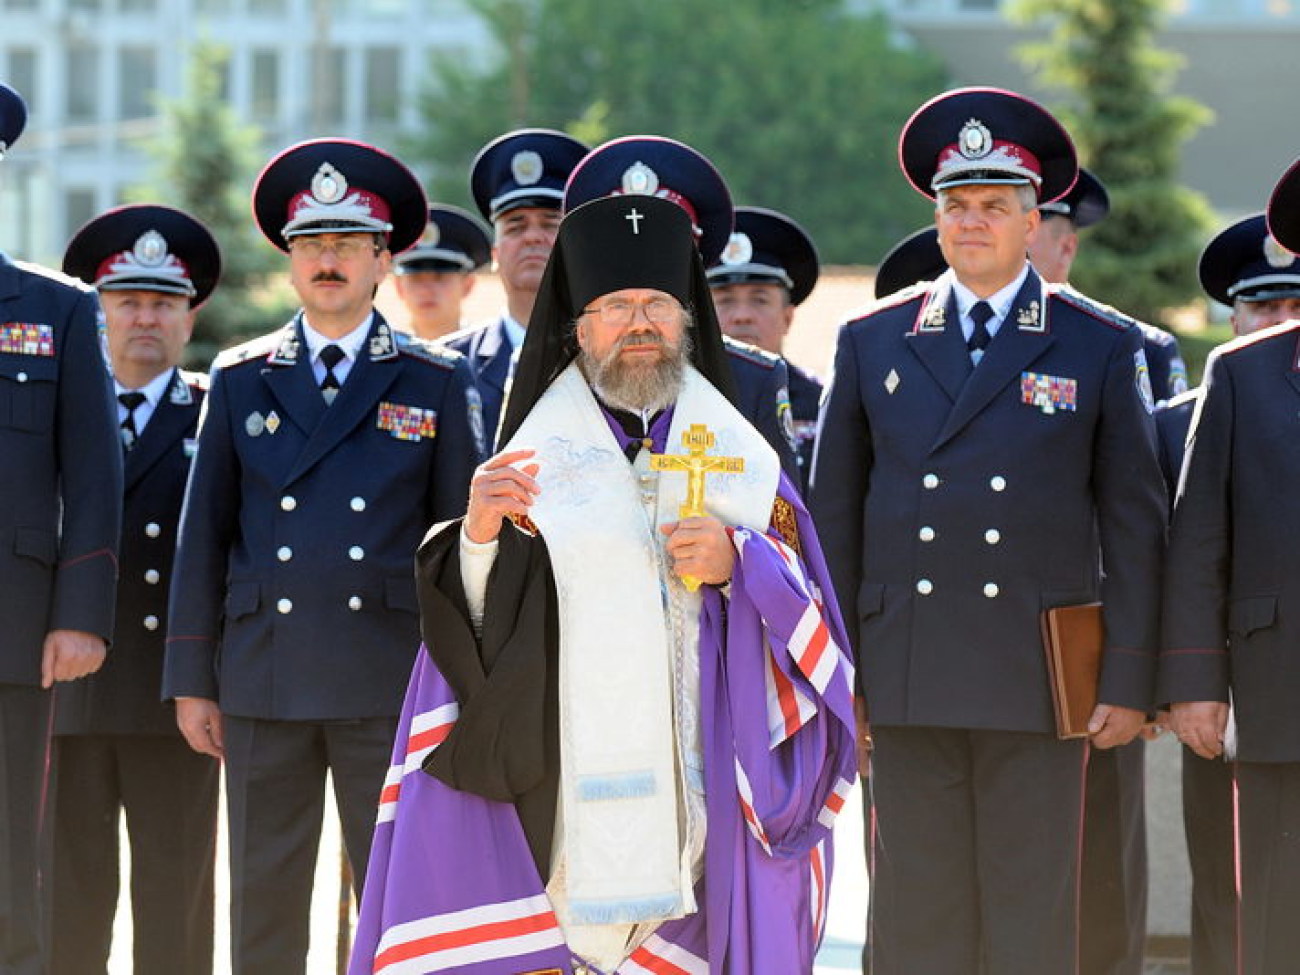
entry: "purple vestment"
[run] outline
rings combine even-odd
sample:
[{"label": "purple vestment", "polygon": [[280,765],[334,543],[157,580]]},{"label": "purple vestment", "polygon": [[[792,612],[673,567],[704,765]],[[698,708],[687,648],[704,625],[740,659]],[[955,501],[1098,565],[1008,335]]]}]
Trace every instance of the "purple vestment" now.
[{"label": "purple vestment", "polygon": [[[700,622],[701,701],[708,821],[704,877],[697,890],[699,912],[664,924],[617,969],[619,975],[811,973],[830,884],[830,828],[855,776],[853,677],[842,626],[830,588],[810,518],[783,474],[780,495],[789,501],[798,529],[799,553],[775,537],[742,527],[732,533],[737,555],[728,601],[714,587],[706,587]],[[381,803],[349,975],[396,975],[452,971],[486,975],[573,971],[573,961],[546,895],[514,806],[458,791],[422,771],[422,762],[453,726],[459,709],[450,688],[422,648],[414,670]]]}]

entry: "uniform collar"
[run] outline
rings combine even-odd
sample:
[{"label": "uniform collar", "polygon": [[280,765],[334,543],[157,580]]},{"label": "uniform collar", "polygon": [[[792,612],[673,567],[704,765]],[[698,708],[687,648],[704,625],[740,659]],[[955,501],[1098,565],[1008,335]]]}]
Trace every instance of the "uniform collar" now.
[{"label": "uniform collar", "polygon": [[972,306],[981,300],[986,301],[994,312],[994,322],[1000,324],[1006,318],[1028,275],[1030,265],[1026,261],[1020,272],[1013,281],[987,298],[981,299],[953,275],[952,289],[960,318],[964,321],[968,318]]},{"label": "uniform collar", "polygon": [[131,392],[141,392],[151,408],[156,408],[160,401],[171,385],[176,371],[174,367],[157,375],[144,386],[135,391],[122,384],[114,377],[115,395]]},{"label": "uniform collar", "polygon": [[324,346],[331,344],[337,345],[342,350],[349,361],[356,361],[373,322],[374,314],[373,309],[358,326],[337,339],[332,339],[323,335],[313,328],[304,313],[301,320],[303,339],[307,347],[309,361],[315,362]]}]

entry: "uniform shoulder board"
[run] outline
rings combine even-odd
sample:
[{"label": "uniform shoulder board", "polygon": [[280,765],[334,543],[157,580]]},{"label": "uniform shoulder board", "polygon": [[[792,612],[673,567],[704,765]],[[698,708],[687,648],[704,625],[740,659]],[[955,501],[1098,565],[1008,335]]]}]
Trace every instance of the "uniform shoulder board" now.
[{"label": "uniform shoulder board", "polygon": [[25,272],[54,284],[62,285],[77,291],[92,293],[96,290],[81,280],[65,274],[58,270],[28,261],[14,260],[13,266]]},{"label": "uniform shoulder board", "polygon": [[854,323],[870,317],[876,314],[898,308],[921,299],[927,295],[933,282],[922,281],[877,299],[873,299],[850,311],[844,319],[844,323]]},{"label": "uniform shoulder board", "polygon": [[1141,329],[1146,340],[1162,348],[1167,348],[1177,345],[1177,338],[1164,328],[1139,321],[1138,325]]},{"label": "uniform shoulder board", "polygon": [[796,514],[793,505],[783,497],[777,495],[774,499],[769,528],[778,538],[798,555],[802,555]]},{"label": "uniform shoulder board", "polygon": [[206,373],[182,369],[179,372],[182,381],[193,389],[206,392],[209,386],[209,379]]},{"label": "uniform shoulder board", "polygon": [[781,357],[748,343],[742,342],[724,335],[723,343],[727,353],[750,361],[767,369],[774,369],[781,360]]},{"label": "uniform shoulder board", "polygon": [[261,336],[221,352],[214,358],[213,369],[222,369],[247,362],[264,360],[279,348],[282,338],[282,329],[277,331]]},{"label": "uniform shoulder board", "polygon": [[1049,295],[1057,297],[1093,318],[1117,330],[1124,330],[1141,326],[1137,320],[1118,310],[1081,293],[1067,285],[1058,285],[1046,284]]},{"label": "uniform shoulder board", "polygon": [[1201,393],[1200,387],[1189,389],[1172,397],[1159,406],[1161,410],[1171,410],[1180,408],[1190,403],[1194,403],[1199,397]]},{"label": "uniform shoulder board", "polygon": [[494,322],[487,322],[463,326],[455,331],[442,336],[436,340],[436,344],[454,346],[468,342],[474,336],[484,331],[491,326]]},{"label": "uniform shoulder board", "polygon": [[1259,343],[1300,330],[1300,321],[1293,320],[1280,323],[1243,336],[1236,337],[1212,350],[1211,355],[1220,355],[1224,356],[1243,351]]},{"label": "uniform shoulder board", "polygon": [[399,353],[423,360],[450,371],[465,357],[453,349],[401,332],[393,330]]}]

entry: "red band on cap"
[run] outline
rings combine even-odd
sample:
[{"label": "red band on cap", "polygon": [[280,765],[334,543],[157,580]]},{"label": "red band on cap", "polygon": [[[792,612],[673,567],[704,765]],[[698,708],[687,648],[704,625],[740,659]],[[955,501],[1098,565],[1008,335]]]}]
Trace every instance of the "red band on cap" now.
[{"label": "red band on cap", "polygon": [[951,144],[940,152],[936,174],[936,182],[942,179],[946,171],[958,172],[975,170],[1004,171],[1023,175],[1037,183],[1041,182],[1042,168],[1036,156],[1024,147],[1005,140],[993,140],[992,148],[978,157],[973,157],[962,153],[958,143]]}]

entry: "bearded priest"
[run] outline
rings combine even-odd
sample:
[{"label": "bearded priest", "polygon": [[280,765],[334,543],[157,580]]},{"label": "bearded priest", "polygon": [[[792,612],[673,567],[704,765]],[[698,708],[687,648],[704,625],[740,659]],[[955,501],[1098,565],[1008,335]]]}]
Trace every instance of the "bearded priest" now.
[{"label": "bearded priest", "polygon": [[830,829],[855,776],[853,677],[842,626],[811,521],[771,447],[731,404],[731,378],[689,215],[673,201],[618,195],[584,204],[564,217],[526,335],[502,427],[503,450],[476,471],[465,518],[433,528],[416,557],[423,635],[380,811],[350,974],[460,971],[472,975],[809,972],[822,931],[830,876]]}]

